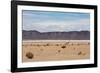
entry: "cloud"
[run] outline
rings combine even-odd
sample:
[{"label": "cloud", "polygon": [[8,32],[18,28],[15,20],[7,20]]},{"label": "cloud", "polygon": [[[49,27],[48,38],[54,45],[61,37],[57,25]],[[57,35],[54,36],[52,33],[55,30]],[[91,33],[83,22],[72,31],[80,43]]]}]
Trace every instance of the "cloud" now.
[{"label": "cloud", "polygon": [[79,19],[81,20],[69,21],[44,21],[38,22],[34,22],[28,25],[26,25],[22,28],[29,30],[36,30],[41,32],[45,32],[58,31],[76,31],[85,30],[89,30],[90,28],[90,23],[89,19]]},{"label": "cloud", "polygon": [[90,15],[87,13],[73,13],[67,12],[69,13],[65,12],[67,13],[59,12],[50,12],[36,11],[26,11],[24,12],[23,13],[23,30],[36,30],[41,32],[45,32],[60,31],[73,31],[88,30],[89,32],[90,28]]}]

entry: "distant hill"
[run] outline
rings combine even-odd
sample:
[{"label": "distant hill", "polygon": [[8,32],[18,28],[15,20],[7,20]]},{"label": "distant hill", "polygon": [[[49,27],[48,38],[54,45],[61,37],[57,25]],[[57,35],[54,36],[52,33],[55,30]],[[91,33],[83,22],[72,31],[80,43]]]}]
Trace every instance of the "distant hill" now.
[{"label": "distant hill", "polygon": [[90,40],[90,32],[88,31],[77,31],[63,32],[39,32],[35,30],[31,30],[29,31],[23,30],[22,33],[22,39],[25,40]]}]

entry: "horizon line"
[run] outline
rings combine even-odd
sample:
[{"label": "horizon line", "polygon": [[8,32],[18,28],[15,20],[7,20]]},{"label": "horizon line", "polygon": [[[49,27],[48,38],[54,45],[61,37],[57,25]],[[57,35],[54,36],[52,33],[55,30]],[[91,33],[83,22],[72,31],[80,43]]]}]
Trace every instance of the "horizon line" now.
[{"label": "horizon line", "polygon": [[[73,32],[73,31],[44,31],[45,32]],[[77,32],[86,31],[90,32],[90,30],[79,30],[77,31],[78,30],[74,31],[74,32]],[[21,30],[24,31],[31,31],[42,32],[42,31],[34,30]]]}]

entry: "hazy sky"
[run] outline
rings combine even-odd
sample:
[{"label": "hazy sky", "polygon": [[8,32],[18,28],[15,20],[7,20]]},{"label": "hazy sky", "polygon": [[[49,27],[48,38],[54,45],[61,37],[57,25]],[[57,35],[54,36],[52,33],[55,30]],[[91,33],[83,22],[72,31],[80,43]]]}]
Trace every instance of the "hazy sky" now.
[{"label": "hazy sky", "polygon": [[88,13],[78,13],[72,12],[74,13],[70,12],[55,12],[51,11],[53,12],[43,11],[36,11],[32,10],[32,11],[23,10],[22,12],[23,20],[23,30],[36,30],[41,32],[45,32],[60,31],[75,31],[88,30],[89,32],[90,28],[90,14]]}]

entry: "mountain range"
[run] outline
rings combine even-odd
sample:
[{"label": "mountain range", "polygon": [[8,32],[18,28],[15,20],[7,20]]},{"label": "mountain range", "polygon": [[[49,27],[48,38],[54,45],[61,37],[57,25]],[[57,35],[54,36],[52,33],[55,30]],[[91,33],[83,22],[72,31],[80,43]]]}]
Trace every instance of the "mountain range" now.
[{"label": "mountain range", "polygon": [[22,39],[25,40],[90,40],[90,32],[88,31],[76,31],[62,32],[41,32],[34,30],[27,30],[29,31],[25,30],[22,30]]}]

